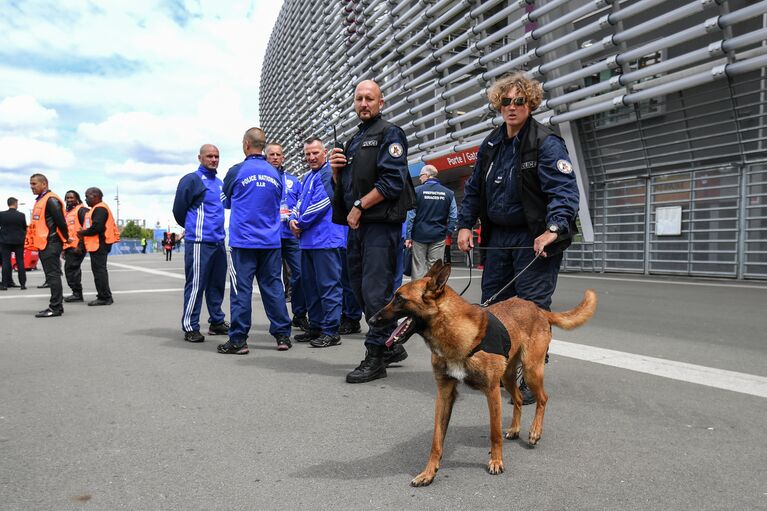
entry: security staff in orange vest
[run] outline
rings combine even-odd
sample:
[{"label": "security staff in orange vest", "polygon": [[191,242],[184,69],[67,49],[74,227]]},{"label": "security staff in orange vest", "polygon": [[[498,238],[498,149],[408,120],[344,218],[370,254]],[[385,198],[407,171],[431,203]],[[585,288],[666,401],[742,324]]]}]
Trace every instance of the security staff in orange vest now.
[{"label": "security staff in orange vest", "polygon": [[107,269],[107,257],[112,245],[120,240],[119,231],[110,209],[103,201],[103,192],[99,188],[93,187],[86,189],[86,204],[92,208],[86,215],[84,228],[76,234],[83,239],[85,247],[91,258],[91,266],[97,291],[97,298],[87,303],[91,306],[112,305],[113,299],[109,284]]},{"label": "security staff in orange vest", "polygon": [[74,190],[69,190],[65,195],[66,212],[65,216],[68,228],[69,236],[73,241],[64,244],[64,273],[67,283],[73,293],[63,299],[67,303],[83,301],[81,277],[81,265],[85,256],[85,251],[84,242],[77,237],[77,232],[83,229],[88,208],[83,205],[81,198],[78,192]]},{"label": "security staff in orange vest", "polygon": [[60,198],[48,189],[48,180],[44,175],[37,173],[30,176],[30,187],[33,193],[38,195],[33,209],[30,223],[25,241],[25,248],[39,251],[39,256],[45,275],[46,282],[49,286],[51,291],[51,298],[48,308],[37,313],[35,317],[54,317],[63,315],[63,291],[61,279],[61,265],[60,258],[63,243],[70,241],[67,226],[63,212],[63,203]]}]

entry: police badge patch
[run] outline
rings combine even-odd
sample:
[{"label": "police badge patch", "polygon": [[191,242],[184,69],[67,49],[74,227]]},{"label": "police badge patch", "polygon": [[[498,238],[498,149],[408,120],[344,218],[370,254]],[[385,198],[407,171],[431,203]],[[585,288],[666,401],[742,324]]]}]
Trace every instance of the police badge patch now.
[{"label": "police badge patch", "polygon": [[403,148],[401,144],[397,143],[391,143],[388,149],[389,154],[394,158],[397,158],[403,155]]},{"label": "police badge patch", "polygon": [[571,163],[566,160],[562,159],[561,159],[556,162],[557,169],[562,173],[565,174],[569,174],[573,172],[573,169]]}]

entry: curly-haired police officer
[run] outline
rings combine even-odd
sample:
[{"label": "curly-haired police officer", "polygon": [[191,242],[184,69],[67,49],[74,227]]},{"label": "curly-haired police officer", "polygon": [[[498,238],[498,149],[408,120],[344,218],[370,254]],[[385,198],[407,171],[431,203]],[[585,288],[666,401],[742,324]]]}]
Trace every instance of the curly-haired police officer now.
[{"label": "curly-haired police officer", "polygon": [[[541,84],[518,71],[500,78],[488,89],[490,104],[501,113],[504,123],[489,134],[481,144],[472,176],[467,180],[458,223],[458,246],[464,252],[473,249],[471,230],[479,217],[482,228],[482,246],[487,247],[482,280],[482,301],[487,300],[509,282],[539,255],[539,259],[495,300],[499,301],[515,296],[532,301],[542,308],[549,310],[564,250],[569,246],[576,231],[575,222],[579,204],[579,193],[571,161],[563,140],[551,129],[534,120],[530,114],[541,104],[543,93]],[[533,402],[534,398],[522,381],[520,387],[526,404]],[[523,247],[516,250],[493,250],[501,247]]]}]

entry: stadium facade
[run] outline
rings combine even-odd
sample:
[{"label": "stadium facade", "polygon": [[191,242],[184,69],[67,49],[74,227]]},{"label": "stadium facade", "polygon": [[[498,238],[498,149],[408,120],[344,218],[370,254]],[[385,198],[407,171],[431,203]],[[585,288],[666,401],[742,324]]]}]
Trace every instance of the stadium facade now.
[{"label": "stadium facade", "polygon": [[456,191],[459,201],[482,138],[502,120],[489,108],[484,89],[498,76],[520,68],[544,83],[546,99],[534,116],[560,131],[573,158],[583,194],[580,217],[582,239],[567,250],[566,269],[767,280],[767,1],[729,0],[417,0],[285,0],[271,35],[263,66],[259,100],[262,124],[270,139],[284,143],[289,170],[302,171],[302,140],[313,134],[333,143],[333,126],[344,141],[357,129],[351,100],[355,83],[372,77],[381,85],[385,99],[384,117],[402,126],[408,135],[411,176],[426,162],[437,165],[442,182]]}]

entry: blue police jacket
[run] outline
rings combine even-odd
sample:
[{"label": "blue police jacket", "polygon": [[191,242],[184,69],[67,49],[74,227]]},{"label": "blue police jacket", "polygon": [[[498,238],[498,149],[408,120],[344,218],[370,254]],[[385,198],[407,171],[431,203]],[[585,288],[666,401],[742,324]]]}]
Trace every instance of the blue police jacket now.
[{"label": "blue police jacket", "polygon": [[411,239],[420,243],[433,243],[445,239],[448,234],[454,231],[457,219],[457,208],[453,192],[444,186],[435,178],[431,178],[415,189],[416,195],[416,208],[408,212],[408,221],[406,239]]},{"label": "blue police jacket", "polygon": [[333,188],[331,183],[332,171],[327,161],[323,166],[306,174],[302,186],[301,194],[296,206],[291,214],[291,220],[297,220],[298,226],[302,231],[299,240],[300,249],[307,249],[344,248],[346,244],[346,227],[332,223],[332,208]]},{"label": "blue police jacket", "polygon": [[[481,144],[473,173],[466,182],[461,209],[458,219],[458,228],[473,228],[482,208],[486,211],[488,219],[492,224],[510,227],[529,227],[529,212],[525,211],[520,194],[521,172],[535,171],[541,192],[546,199],[544,215],[546,225],[556,224],[559,228],[561,235],[567,234],[578,212],[579,193],[572,165],[563,140],[555,135],[547,135],[537,147],[537,162],[521,162],[520,144],[534,121],[532,117],[523,129],[512,139],[508,138],[504,125],[492,132]],[[495,156],[488,169],[485,155],[495,152]],[[481,188],[483,181],[485,186],[485,204],[480,204]],[[536,237],[541,232],[532,232]]]},{"label": "blue police jacket", "polygon": [[237,248],[253,248],[260,249],[281,247],[281,226],[279,210],[283,192],[282,179],[278,171],[266,161],[262,154],[248,155],[244,161],[230,168],[224,180],[223,191],[226,198],[225,206],[231,209],[229,228],[229,246]]},{"label": "blue police jacket", "polygon": [[[291,212],[295,207],[301,194],[302,186],[301,181],[295,176],[286,172],[282,167],[278,170],[283,178],[283,196],[282,201],[286,203],[287,207]],[[293,239],[295,238],[289,227],[289,218],[282,220],[281,236],[282,240],[288,238]]]},{"label": "blue police jacket", "polygon": [[173,214],[178,224],[184,226],[185,232],[185,241],[190,242],[200,242],[219,243],[225,239],[224,222],[224,209],[222,189],[224,183],[218,178],[215,170],[209,170],[201,165],[196,171],[186,175],[180,180],[177,188],[173,206]]}]

